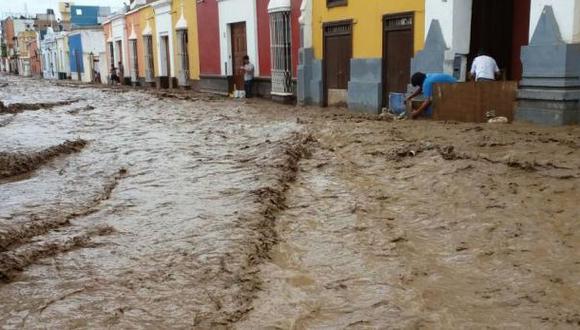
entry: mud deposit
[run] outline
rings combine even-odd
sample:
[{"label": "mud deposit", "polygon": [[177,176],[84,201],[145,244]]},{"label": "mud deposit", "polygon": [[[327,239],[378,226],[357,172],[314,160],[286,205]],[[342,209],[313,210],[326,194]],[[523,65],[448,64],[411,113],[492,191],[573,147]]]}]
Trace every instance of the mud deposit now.
[{"label": "mud deposit", "polygon": [[61,104],[8,115],[0,127],[0,251],[0,328],[29,328],[237,328],[241,329],[420,328],[576,328],[580,326],[580,192],[580,128],[544,128],[522,125],[493,126],[429,122],[393,122],[374,116],[351,115],[341,110],[287,107],[260,101],[242,102],[195,94],[121,90],[2,77],[9,84],[0,90],[2,104]]},{"label": "mud deposit", "polygon": [[40,151],[27,153],[19,152],[12,153],[8,152],[0,152],[0,179],[22,174],[32,171],[54,158],[65,154],[69,154],[78,152],[87,145],[87,141],[80,139],[72,141],[66,141],[63,143]]}]

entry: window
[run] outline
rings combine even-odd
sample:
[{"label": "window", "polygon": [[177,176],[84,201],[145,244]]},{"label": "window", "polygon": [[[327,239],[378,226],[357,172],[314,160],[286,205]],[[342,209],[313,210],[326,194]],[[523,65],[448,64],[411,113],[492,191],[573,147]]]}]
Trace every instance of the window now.
[{"label": "window", "polygon": [[189,82],[189,70],[188,47],[188,35],[187,30],[181,29],[183,30],[177,30],[177,39],[178,55],[180,66],[180,72],[178,78],[180,86],[187,86]]},{"label": "window", "polygon": [[138,80],[138,57],[137,44],[137,40],[134,40],[134,39],[129,41],[131,62],[131,81],[135,84]]},{"label": "window", "polygon": [[292,77],[291,44],[291,24],[290,11],[279,11],[270,14],[270,31],[272,75],[271,79],[272,83],[272,94],[279,95],[292,95],[293,90]]},{"label": "window", "polygon": [[348,1],[346,0],[326,0],[328,8],[340,6],[346,6],[348,3]]},{"label": "window", "polygon": [[111,65],[111,67],[113,67],[115,66],[114,53],[114,47],[113,42],[109,42],[108,45],[109,43],[109,62]]},{"label": "window", "polygon": [[145,77],[146,82],[150,83],[154,81],[154,77],[155,73],[154,74],[153,42],[151,35],[146,35],[142,38],[144,38],[144,48]]},{"label": "window", "polygon": [[76,15],[78,16],[82,16],[83,14],[82,13],[82,9],[76,9]]}]

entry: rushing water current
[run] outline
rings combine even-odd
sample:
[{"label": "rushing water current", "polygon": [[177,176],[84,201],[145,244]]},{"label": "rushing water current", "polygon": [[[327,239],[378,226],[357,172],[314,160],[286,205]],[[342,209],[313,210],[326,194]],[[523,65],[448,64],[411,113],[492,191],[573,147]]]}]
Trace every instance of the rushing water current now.
[{"label": "rushing water current", "polygon": [[370,116],[350,115],[343,111],[284,106],[261,101],[236,101],[199,94],[170,94],[92,87],[2,76],[0,119],[0,327],[7,329],[32,328],[232,328],[249,329],[412,328],[580,328],[580,128],[545,128],[523,125],[485,125],[427,122],[389,122]]}]

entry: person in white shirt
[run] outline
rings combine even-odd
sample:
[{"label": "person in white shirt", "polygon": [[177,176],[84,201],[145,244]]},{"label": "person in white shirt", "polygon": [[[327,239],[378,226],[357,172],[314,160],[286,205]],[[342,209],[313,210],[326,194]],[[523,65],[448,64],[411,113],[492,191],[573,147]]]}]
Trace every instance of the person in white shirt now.
[{"label": "person in white shirt", "polygon": [[250,63],[249,56],[248,57],[247,55],[243,57],[243,66],[239,69],[243,71],[244,75],[244,86],[246,98],[251,98],[253,97],[252,92],[254,76],[254,65]]},{"label": "person in white shirt", "polygon": [[476,81],[494,81],[499,76],[500,70],[498,66],[496,61],[491,57],[487,55],[484,51],[480,51],[475,59],[474,59],[471,70],[471,77]]}]

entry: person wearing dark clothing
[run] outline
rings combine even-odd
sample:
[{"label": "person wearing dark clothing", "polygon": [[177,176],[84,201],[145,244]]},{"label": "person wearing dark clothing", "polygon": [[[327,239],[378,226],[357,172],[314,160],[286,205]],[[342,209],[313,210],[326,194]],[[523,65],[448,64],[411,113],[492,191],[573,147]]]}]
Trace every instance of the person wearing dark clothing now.
[{"label": "person wearing dark clothing", "polygon": [[109,82],[112,84],[119,84],[120,82],[119,76],[117,74],[117,69],[116,69],[113,64],[111,67],[110,78],[111,81]]},{"label": "person wearing dark clothing", "polygon": [[122,82],[121,78],[122,79],[124,79],[124,69],[123,65],[121,61],[119,61],[118,64],[118,80],[120,85]]},{"label": "person wearing dark clothing", "polygon": [[253,97],[252,92],[254,76],[254,65],[250,63],[249,56],[245,55],[243,59],[243,63],[244,65],[240,68],[244,73],[244,87],[246,98],[251,98]]}]

